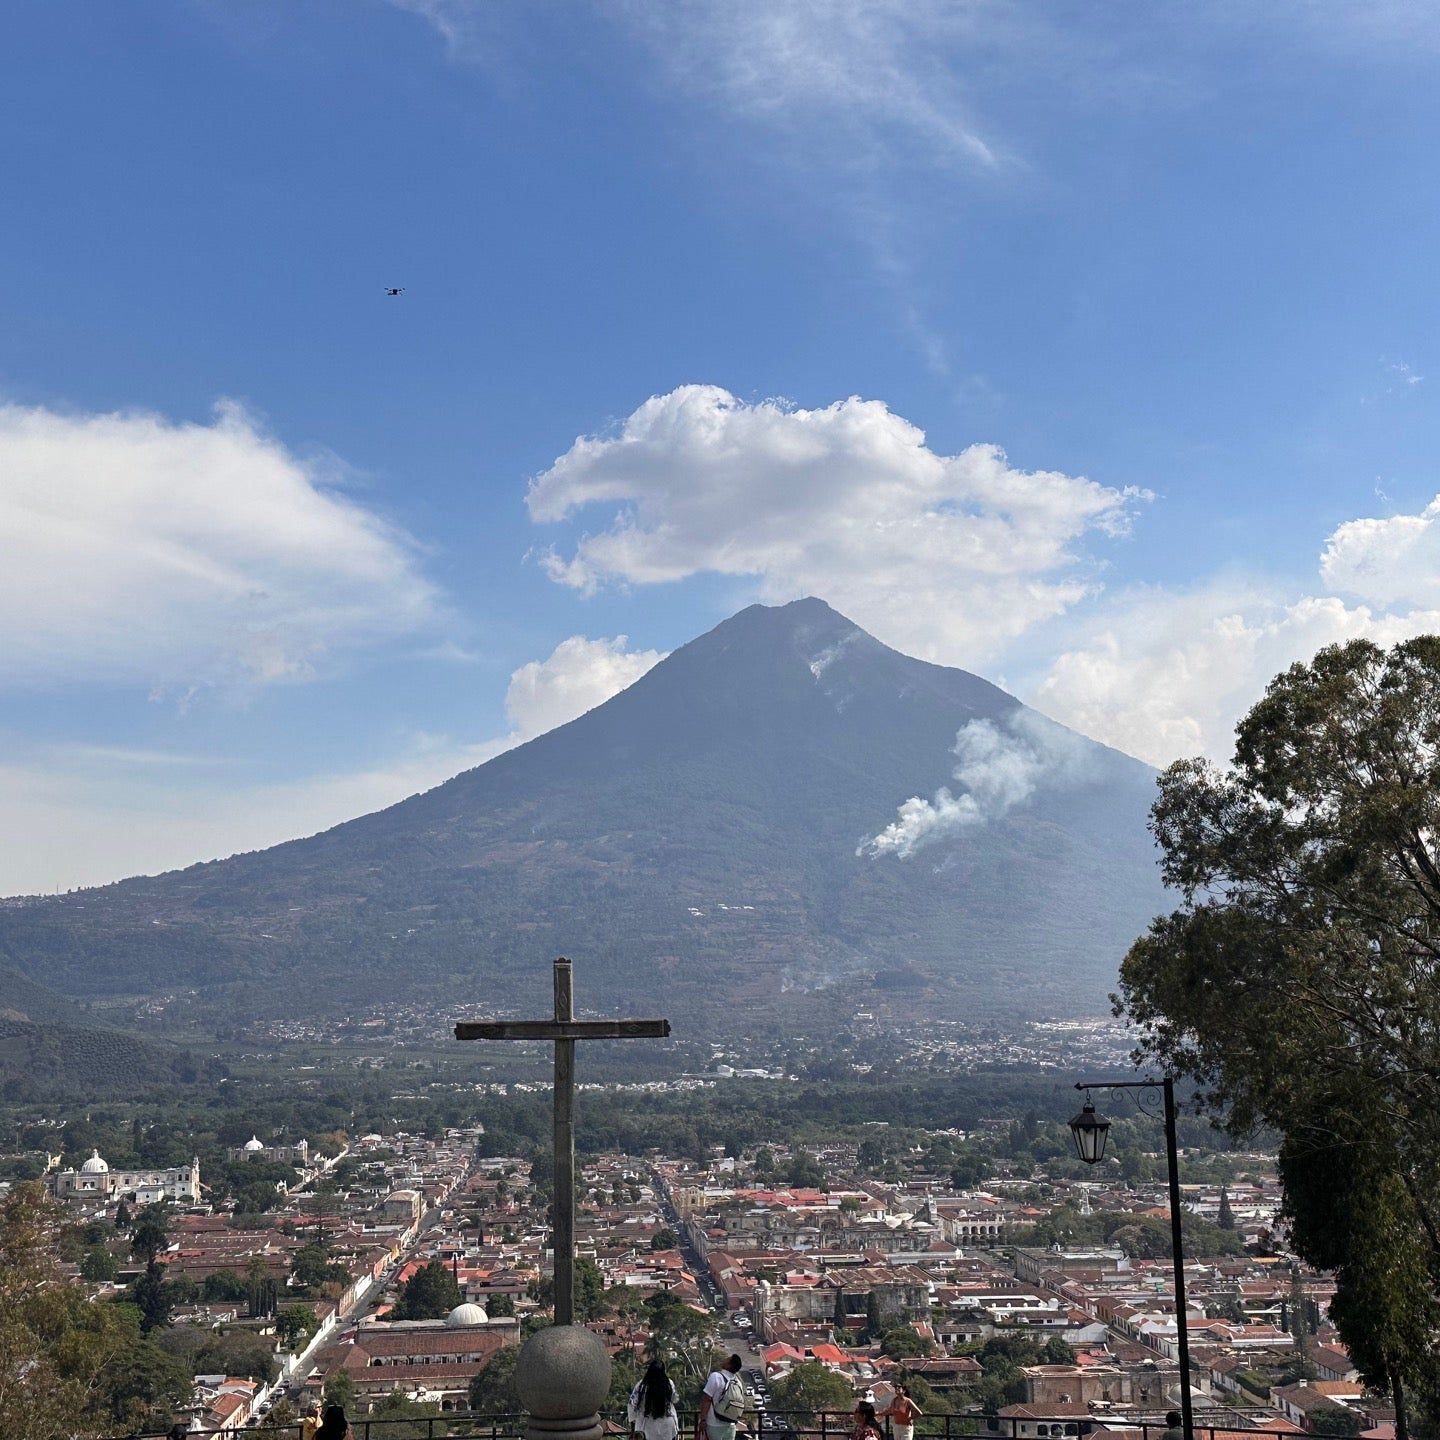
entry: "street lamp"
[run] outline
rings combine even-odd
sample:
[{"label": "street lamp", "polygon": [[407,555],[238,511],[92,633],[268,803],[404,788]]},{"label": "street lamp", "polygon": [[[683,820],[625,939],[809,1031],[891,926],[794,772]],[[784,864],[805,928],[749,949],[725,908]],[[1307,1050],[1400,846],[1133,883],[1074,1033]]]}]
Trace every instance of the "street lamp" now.
[{"label": "street lamp", "polygon": [[1174,1287],[1181,1396],[1181,1409],[1184,1440],[1194,1440],[1180,1200],[1174,1091],[1172,1078],[1167,1076],[1162,1079],[1094,1082],[1077,1082],[1075,1088],[1088,1093],[1083,1109],[1069,1122],[1078,1156],[1086,1164],[1098,1163],[1104,1156],[1110,1121],[1097,1114],[1088,1094],[1093,1087],[1115,1090],[1160,1088],[1163,1092],[1171,1223],[1173,1283]]},{"label": "street lamp", "polygon": [[1103,1159],[1111,1121],[1097,1115],[1092,1101],[1088,1097],[1081,1111],[1069,1123],[1075,1143],[1078,1158],[1088,1164],[1095,1164]]}]

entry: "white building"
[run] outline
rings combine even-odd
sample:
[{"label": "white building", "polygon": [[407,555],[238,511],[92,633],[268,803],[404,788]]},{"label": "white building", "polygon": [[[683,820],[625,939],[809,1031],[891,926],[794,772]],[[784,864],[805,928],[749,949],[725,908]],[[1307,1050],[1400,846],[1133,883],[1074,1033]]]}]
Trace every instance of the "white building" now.
[{"label": "white building", "polygon": [[227,1157],[231,1162],[242,1162],[250,1160],[289,1164],[304,1169],[311,1163],[308,1141],[303,1138],[294,1144],[266,1144],[253,1135],[243,1146],[228,1148]]},{"label": "white building", "polygon": [[65,1201],[91,1201],[102,1204],[115,1200],[124,1200],[133,1204],[150,1204],[171,1200],[193,1203],[200,1201],[200,1176],[198,1156],[184,1167],[130,1171],[113,1171],[97,1150],[76,1170],[61,1170],[53,1175],[52,1184],[56,1198]]}]

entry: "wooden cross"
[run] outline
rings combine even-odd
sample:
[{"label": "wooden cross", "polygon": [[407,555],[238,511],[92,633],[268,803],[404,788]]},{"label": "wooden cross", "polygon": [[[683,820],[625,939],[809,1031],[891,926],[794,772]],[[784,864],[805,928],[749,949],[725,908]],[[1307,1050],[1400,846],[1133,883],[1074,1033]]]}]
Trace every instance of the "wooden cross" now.
[{"label": "wooden cross", "polygon": [[458,1040],[549,1040],[554,1042],[554,1304],[556,1325],[573,1325],[575,1234],[574,1139],[574,1085],[575,1041],[596,1039],[663,1038],[671,1035],[668,1019],[612,1020],[576,1020],[574,1016],[572,967],[569,959],[560,956],[554,963],[554,1017],[546,1021],[460,1022],[454,1028]]}]

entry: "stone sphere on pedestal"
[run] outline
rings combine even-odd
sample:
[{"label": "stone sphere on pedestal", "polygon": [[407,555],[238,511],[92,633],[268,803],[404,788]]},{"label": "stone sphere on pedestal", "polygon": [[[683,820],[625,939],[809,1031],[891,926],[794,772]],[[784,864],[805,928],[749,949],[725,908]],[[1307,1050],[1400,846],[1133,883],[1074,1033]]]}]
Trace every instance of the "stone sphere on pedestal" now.
[{"label": "stone sphere on pedestal", "polygon": [[593,1420],[608,1394],[612,1366],[608,1353],[597,1336],[581,1326],[551,1326],[533,1334],[521,1347],[514,1373],[515,1393],[530,1416],[541,1421],[570,1421]]}]

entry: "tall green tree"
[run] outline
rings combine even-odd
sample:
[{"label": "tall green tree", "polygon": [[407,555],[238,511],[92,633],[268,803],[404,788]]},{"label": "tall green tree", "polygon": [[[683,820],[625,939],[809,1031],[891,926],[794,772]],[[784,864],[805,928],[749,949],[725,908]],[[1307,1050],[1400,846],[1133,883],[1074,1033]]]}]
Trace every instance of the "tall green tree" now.
[{"label": "tall green tree", "polygon": [[[1198,1083],[1198,1100],[1240,1137],[1264,1125],[1279,1131],[1284,1202],[1298,1253],[1316,1265],[1338,1265],[1335,1320],[1367,1383],[1392,1391],[1403,1419],[1406,1384],[1440,1404],[1440,1362],[1430,1341],[1440,1319],[1440,935],[1440,638],[1425,635],[1385,651],[1365,641],[1329,648],[1278,676],[1238,728],[1233,768],[1187,759],[1164,772],[1152,817],[1166,878],[1182,901],[1131,948],[1122,968],[1121,1008],[1140,1025],[1150,1058]],[[1379,1265],[1365,1270],[1350,1257],[1375,1257]]]},{"label": "tall green tree", "polygon": [[804,1418],[813,1417],[823,1412],[851,1412],[855,1405],[855,1390],[850,1383],[818,1361],[806,1361],[797,1365],[785,1376],[775,1381],[771,1387],[774,1409]]},{"label": "tall green tree", "polygon": [[148,1270],[137,1278],[129,1292],[129,1298],[139,1311],[142,1329],[147,1334],[168,1324],[174,1305],[174,1292],[163,1279],[164,1266],[158,1266]]},{"label": "tall green tree", "polygon": [[1227,1187],[1222,1185],[1221,1189],[1217,1219],[1218,1228],[1228,1231],[1232,1231],[1237,1227]]},{"label": "tall green tree", "polygon": [[434,1259],[421,1268],[403,1287],[399,1300],[390,1313],[392,1320],[416,1320],[441,1319],[462,1303],[461,1292],[452,1272],[440,1259]]},{"label": "tall green tree", "polygon": [[135,1226],[131,1238],[131,1253],[136,1258],[143,1259],[148,1272],[153,1276],[158,1270],[158,1256],[169,1247],[168,1213],[161,1206],[149,1206],[142,1214]]},{"label": "tall green tree", "polygon": [[497,1352],[471,1380],[469,1388],[469,1407],[482,1414],[512,1414],[522,1409],[514,1387],[514,1371],[519,1352],[518,1346],[507,1346]]},{"label": "tall green tree", "polygon": [[93,1282],[105,1282],[115,1280],[119,1273],[119,1266],[113,1255],[103,1247],[97,1246],[87,1251],[80,1263],[80,1273],[83,1279]]},{"label": "tall green tree", "polygon": [[[709,1372],[712,1353],[718,1333],[718,1320],[712,1312],[696,1310],[665,1292],[661,1292],[644,1303],[652,1335],[647,1350],[648,1358],[661,1358],[669,1364],[675,1361],[696,1380],[702,1382]],[[681,1384],[680,1377],[675,1375],[677,1385]]]},{"label": "tall green tree", "polygon": [[884,1331],[884,1324],[878,1294],[872,1290],[867,1294],[865,1335],[867,1339],[874,1341],[879,1340]]},{"label": "tall green tree", "polygon": [[290,1350],[302,1350],[319,1328],[319,1322],[313,1306],[302,1304],[293,1304],[279,1310],[275,1317],[277,1334]]}]

